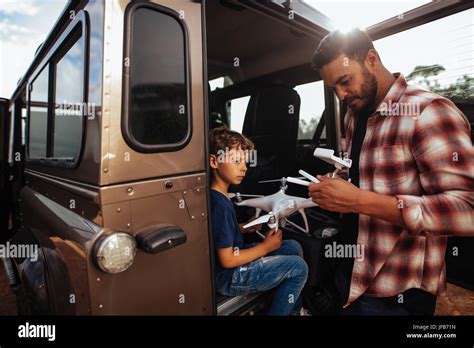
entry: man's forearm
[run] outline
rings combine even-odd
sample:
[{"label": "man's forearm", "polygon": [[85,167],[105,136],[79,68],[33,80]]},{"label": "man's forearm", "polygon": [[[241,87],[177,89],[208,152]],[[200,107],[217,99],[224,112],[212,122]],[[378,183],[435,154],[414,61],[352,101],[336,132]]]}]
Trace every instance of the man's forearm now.
[{"label": "man's forearm", "polygon": [[374,217],[399,226],[405,227],[400,209],[398,207],[397,197],[380,194],[365,190],[360,190],[360,195],[356,199],[356,203],[354,206],[354,212]]}]

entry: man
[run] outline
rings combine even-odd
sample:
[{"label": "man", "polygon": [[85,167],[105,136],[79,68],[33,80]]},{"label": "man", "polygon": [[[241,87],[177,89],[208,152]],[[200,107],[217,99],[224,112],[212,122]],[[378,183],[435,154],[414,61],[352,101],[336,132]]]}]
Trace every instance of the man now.
[{"label": "man", "polygon": [[337,284],[344,306],[343,313],[364,315],[433,314],[436,306],[436,297],[446,290],[446,269],[444,261],[448,235],[474,236],[474,152],[470,136],[470,125],[466,118],[451,101],[433,93],[408,85],[402,74],[391,74],[383,65],[367,33],[357,29],[345,34],[335,31],[323,38],[313,55],[313,67],[319,70],[326,86],[333,89],[339,99],[349,105],[345,119],[346,137],[342,150],[353,160],[349,173],[351,182],[338,178],[318,177],[322,183],[309,185],[309,193],[314,202],[326,210],[343,213],[343,229],[341,233],[341,243],[355,245],[364,249],[363,257],[341,261],[337,275]]}]

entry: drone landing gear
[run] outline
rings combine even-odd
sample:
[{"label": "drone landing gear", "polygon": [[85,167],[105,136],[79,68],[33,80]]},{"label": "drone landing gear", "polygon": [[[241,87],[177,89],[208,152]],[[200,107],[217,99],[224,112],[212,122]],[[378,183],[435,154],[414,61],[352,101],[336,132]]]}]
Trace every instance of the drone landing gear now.
[{"label": "drone landing gear", "polygon": [[307,218],[305,213],[303,209],[299,210],[298,211],[302,217],[304,222],[305,228],[304,228],[300,226],[294,222],[290,220],[286,217],[282,219],[283,221],[282,226],[284,227],[286,223],[287,223],[294,227],[300,231],[306,234],[309,234],[309,227]]}]

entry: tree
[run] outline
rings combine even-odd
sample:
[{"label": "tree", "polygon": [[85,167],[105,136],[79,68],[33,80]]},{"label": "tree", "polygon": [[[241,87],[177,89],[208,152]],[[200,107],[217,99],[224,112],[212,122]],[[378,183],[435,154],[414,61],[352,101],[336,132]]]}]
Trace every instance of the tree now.
[{"label": "tree", "polygon": [[[431,86],[431,82],[428,78],[432,76],[436,76],[441,72],[445,71],[444,67],[438,64],[434,64],[434,65],[425,66],[421,65],[419,66],[415,66],[414,70],[407,76],[407,81],[414,80],[416,81],[418,79],[422,81],[428,88]],[[435,85],[437,85],[437,81],[435,79]]]},{"label": "tree", "polygon": [[318,118],[316,117],[312,117],[309,122],[305,122],[307,121],[303,119],[300,119],[299,122],[298,139],[312,139],[313,135],[314,132],[318,122]]},{"label": "tree", "polygon": [[456,99],[460,98],[465,100],[474,101],[474,77],[466,75],[457,79],[455,83],[445,87],[441,87],[437,80],[435,79],[433,84],[431,84],[430,77],[436,76],[441,72],[445,71],[444,67],[438,64],[426,66],[416,66],[412,72],[405,77],[409,81],[413,80],[424,87],[433,92],[450,99]]}]

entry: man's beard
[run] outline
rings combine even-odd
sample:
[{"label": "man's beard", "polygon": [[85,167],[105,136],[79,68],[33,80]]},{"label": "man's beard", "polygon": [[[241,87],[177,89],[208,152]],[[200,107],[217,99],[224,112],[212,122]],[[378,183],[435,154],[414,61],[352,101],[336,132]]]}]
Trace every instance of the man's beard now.
[{"label": "man's beard", "polygon": [[360,95],[356,96],[360,99],[362,99],[363,103],[362,106],[352,109],[357,112],[367,112],[374,111],[376,105],[375,105],[378,87],[378,84],[375,75],[369,72],[367,68],[364,65],[363,70],[363,82],[361,86],[361,90]]}]

